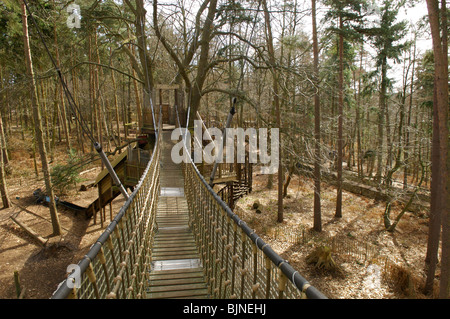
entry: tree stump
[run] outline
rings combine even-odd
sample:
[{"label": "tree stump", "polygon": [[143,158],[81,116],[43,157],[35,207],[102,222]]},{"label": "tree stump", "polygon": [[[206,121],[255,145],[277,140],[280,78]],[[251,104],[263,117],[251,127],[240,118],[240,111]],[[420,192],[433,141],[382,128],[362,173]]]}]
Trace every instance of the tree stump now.
[{"label": "tree stump", "polygon": [[336,263],[332,257],[331,252],[331,248],[327,246],[321,246],[316,248],[313,252],[306,257],[306,262],[309,264],[315,264],[314,267],[318,269],[322,269],[330,271],[337,272],[342,274],[342,269]]},{"label": "tree stump", "polygon": [[255,213],[260,214],[262,213],[262,206],[259,200],[257,200],[253,203],[252,207],[255,211]]}]

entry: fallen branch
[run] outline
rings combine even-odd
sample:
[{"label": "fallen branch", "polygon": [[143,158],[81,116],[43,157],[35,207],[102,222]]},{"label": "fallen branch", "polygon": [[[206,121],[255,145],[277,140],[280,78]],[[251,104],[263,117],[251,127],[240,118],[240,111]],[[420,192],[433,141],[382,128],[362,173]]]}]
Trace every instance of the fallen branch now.
[{"label": "fallen branch", "polygon": [[30,228],[16,219],[12,216],[9,217],[14,221],[12,222],[14,222],[24,230],[32,237],[37,241],[43,246],[45,246],[47,242],[44,238],[39,235],[34,231]]}]

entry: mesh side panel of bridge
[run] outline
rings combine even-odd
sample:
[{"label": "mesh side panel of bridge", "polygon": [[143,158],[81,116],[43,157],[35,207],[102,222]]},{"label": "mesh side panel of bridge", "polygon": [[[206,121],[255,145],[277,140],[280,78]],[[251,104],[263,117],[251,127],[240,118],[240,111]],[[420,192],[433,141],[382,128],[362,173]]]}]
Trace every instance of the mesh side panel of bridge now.
[{"label": "mesh side panel of bridge", "polygon": [[[210,187],[192,162],[176,165],[171,161],[170,153],[173,143],[170,139],[170,132],[162,132],[159,136],[151,159],[136,188],[114,219],[80,262],[69,270],[68,278],[61,283],[53,295],[53,299],[66,298],[99,299],[104,298],[326,298],[276,253],[235,214],[231,210]],[[161,138],[164,134],[164,144]]]}]

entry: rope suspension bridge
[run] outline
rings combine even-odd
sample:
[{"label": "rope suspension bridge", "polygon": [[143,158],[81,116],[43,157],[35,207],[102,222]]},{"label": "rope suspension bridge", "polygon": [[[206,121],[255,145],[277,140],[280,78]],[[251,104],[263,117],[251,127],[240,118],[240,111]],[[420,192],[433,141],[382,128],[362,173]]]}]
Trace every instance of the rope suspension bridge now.
[{"label": "rope suspension bridge", "polygon": [[[296,271],[287,261],[283,259],[248,226],[240,219],[211,187],[214,174],[208,184],[189,155],[188,161],[176,165],[171,158],[172,142],[170,128],[162,124],[161,106],[157,117],[154,110],[151,95],[147,94],[151,111],[151,117],[155,140],[150,160],[131,194],[127,192],[103,151],[100,144],[96,142],[70,92],[59,68],[48,49],[42,34],[25,0],[26,7],[59,77],[72,112],[95,147],[113,180],[127,201],[88,252],[72,269],[65,280],[61,282],[51,298],[56,299],[76,298],[81,299],[141,299],[164,298],[295,299],[301,298],[322,299],[327,298]],[[177,126],[181,128],[178,110],[176,106]],[[186,125],[188,125],[190,109],[188,109]],[[227,124],[232,120],[229,116]]]},{"label": "rope suspension bridge", "polygon": [[51,298],[80,298],[93,299],[112,298],[242,298],[246,299],[305,298],[320,299],[326,297],[297,272],[287,261],[283,259],[232,211],[205,180],[192,160],[187,163],[174,164],[170,156],[172,145],[170,131],[164,130],[160,118],[155,146],[150,160],[138,184],[116,216],[78,265],[78,270],[71,273],[59,286]]}]

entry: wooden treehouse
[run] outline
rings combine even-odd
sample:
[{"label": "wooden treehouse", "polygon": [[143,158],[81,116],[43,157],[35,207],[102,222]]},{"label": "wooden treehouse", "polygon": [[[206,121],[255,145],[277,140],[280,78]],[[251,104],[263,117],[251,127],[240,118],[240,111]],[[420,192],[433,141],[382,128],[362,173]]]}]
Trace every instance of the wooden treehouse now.
[{"label": "wooden treehouse", "polygon": [[[219,163],[213,179],[212,186],[218,188],[217,194],[220,196],[223,201],[227,203],[230,208],[233,209],[237,200],[242,197],[248,194],[252,191],[252,176],[253,170],[252,163],[250,163],[249,158],[248,145],[246,140],[245,155],[245,163],[238,163],[235,156],[235,163]],[[208,183],[214,166],[214,164],[203,163],[197,164],[197,167]],[[205,147],[211,141],[203,141],[203,147]],[[234,154],[236,154],[237,146],[235,142],[234,147]],[[220,127],[220,121],[216,120],[215,124]],[[206,128],[206,124],[202,129],[202,135]],[[224,149],[224,159],[226,156],[226,149]],[[201,116],[197,113],[197,117],[201,120]]]},{"label": "wooden treehouse", "polygon": [[[133,138],[127,149],[116,157],[111,163],[125,189],[132,189],[136,186],[150,159],[155,141],[155,131],[152,111],[150,105],[145,105],[140,113],[138,109],[137,119],[140,127],[136,133],[136,138]],[[159,122],[159,113],[162,117],[162,124],[170,127],[175,124],[176,118],[176,107],[181,117],[185,117],[185,112],[183,107],[184,101],[183,91],[177,86],[160,85],[155,88],[153,92],[155,123]],[[100,221],[102,225],[106,218],[106,208],[109,204],[110,210],[110,216],[112,219],[112,202],[116,197],[120,195],[120,191],[114,183],[106,167],[97,177],[93,185],[98,188],[98,198],[90,204],[85,213],[87,218],[94,216],[94,225],[97,220],[97,214],[100,210]]]},{"label": "wooden treehouse", "polygon": [[[227,203],[230,208],[233,209],[237,200],[242,197],[252,192],[252,163],[249,162],[248,151],[245,157],[245,163],[219,163],[216,173],[213,180],[213,186],[217,186],[220,188],[217,193],[223,201]],[[199,170],[208,182],[213,168],[213,164],[197,164]]]},{"label": "wooden treehouse", "polygon": [[[184,92],[179,85],[157,85],[153,92],[154,109],[155,117],[155,123],[157,123],[159,114],[162,116],[162,125],[175,125],[177,121],[175,108],[177,108],[182,126],[185,124],[186,113],[184,109],[184,98],[185,100]],[[142,134],[148,134],[154,136],[155,128],[154,128],[152,111],[150,107],[145,107],[142,112],[142,124],[140,130]]]}]

